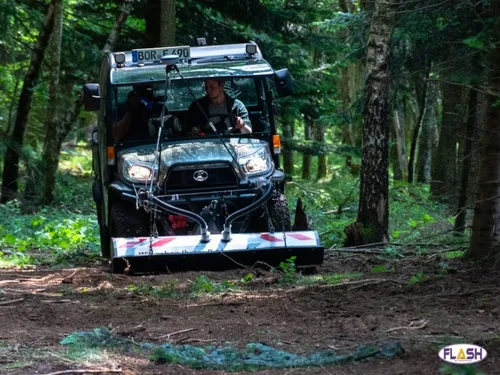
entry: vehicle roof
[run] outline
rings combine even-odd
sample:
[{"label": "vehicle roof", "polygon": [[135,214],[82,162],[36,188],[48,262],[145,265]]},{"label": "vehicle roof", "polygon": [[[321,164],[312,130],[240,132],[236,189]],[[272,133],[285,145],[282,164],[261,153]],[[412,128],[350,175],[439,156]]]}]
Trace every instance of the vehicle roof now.
[{"label": "vehicle roof", "polygon": [[[253,55],[247,54],[245,49],[248,43],[221,45],[194,47],[190,47],[190,58],[186,60],[180,60],[176,65],[184,78],[189,79],[210,77],[215,78],[266,76],[272,76],[274,71],[270,64],[263,58],[261,52],[257,45],[257,53]],[[133,84],[143,82],[165,81],[166,75],[166,66],[160,62],[154,62],[138,64],[132,61],[132,51],[125,51],[125,63],[120,67],[115,61],[115,53],[109,53],[111,61],[111,67],[110,76],[112,84]],[[173,80],[181,78],[177,72],[171,71],[168,77]]]}]

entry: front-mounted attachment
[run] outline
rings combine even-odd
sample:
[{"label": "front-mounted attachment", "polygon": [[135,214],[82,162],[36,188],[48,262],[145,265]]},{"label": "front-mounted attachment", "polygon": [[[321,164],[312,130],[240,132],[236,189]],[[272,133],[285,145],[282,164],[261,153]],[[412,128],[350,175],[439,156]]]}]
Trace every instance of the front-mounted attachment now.
[{"label": "front-mounted attachment", "polygon": [[99,84],[95,83],[86,83],[83,88],[83,99],[85,110],[90,111],[98,111],[100,108],[100,89]]}]

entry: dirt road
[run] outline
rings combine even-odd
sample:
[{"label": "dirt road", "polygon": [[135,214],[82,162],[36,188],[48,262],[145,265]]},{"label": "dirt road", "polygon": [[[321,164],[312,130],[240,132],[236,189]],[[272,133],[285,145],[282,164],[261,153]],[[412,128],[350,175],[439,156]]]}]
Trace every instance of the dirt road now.
[{"label": "dirt road", "polygon": [[[262,370],[254,374],[437,374],[446,364],[438,358],[438,347],[454,342],[474,343],[486,348],[489,357],[476,367],[486,374],[499,373],[500,291],[500,274],[466,270],[463,265],[456,263],[443,267],[431,257],[388,262],[386,273],[372,272],[382,262],[372,256],[330,255],[315,277],[285,286],[272,275],[262,275],[242,284],[237,282],[248,274],[247,269],[222,272],[193,272],[159,275],[110,275],[102,265],[68,269],[0,270],[0,374],[43,374],[72,369],[106,369],[107,373],[138,374],[225,374],[230,372],[219,370],[195,370],[185,364],[157,363],[139,351],[102,350],[74,359],[60,341],[72,333],[106,327],[116,336],[154,344],[231,345],[241,348],[252,342],[265,344],[291,353],[308,354],[325,351],[350,354],[361,345],[380,345],[388,341],[401,343],[405,353],[389,358],[375,357],[340,365]],[[203,280],[205,290],[225,286],[216,293],[193,294],[193,286]],[[319,283],[320,274],[336,282]],[[361,273],[358,277],[349,276],[355,272]]]}]

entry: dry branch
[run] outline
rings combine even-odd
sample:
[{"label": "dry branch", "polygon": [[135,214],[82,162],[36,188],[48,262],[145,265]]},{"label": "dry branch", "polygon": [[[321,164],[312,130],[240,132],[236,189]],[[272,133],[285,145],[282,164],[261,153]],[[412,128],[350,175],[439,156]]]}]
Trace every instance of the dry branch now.
[{"label": "dry branch", "polygon": [[189,328],[191,329],[186,329],[174,332],[164,335],[157,337],[159,338],[163,338],[167,337],[169,340],[170,336],[171,336],[183,333],[185,333],[197,330],[197,328]]},{"label": "dry branch", "polygon": [[411,325],[407,326],[394,327],[386,330],[386,332],[390,332],[398,330],[413,330],[424,329],[427,325],[428,321],[427,320],[423,320],[423,321],[421,324],[414,326]]},{"label": "dry branch", "polygon": [[24,301],[24,298],[21,298],[17,299],[5,301],[0,302],[0,306],[4,306]]}]

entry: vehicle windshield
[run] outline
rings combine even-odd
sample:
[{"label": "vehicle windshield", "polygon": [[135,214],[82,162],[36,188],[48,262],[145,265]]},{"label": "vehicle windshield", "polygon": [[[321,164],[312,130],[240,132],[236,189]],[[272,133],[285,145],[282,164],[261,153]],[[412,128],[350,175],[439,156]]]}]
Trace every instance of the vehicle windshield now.
[{"label": "vehicle windshield", "polygon": [[[165,97],[165,82],[152,82],[148,83],[129,85],[111,85],[111,103],[113,124],[119,124],[127,112],[140,111],[140,115],[135,117],[131,127],[141,128],[138,131],[133,131],[123,142],[144,140],[144,138],[156,139],[160,122],[160,117]],[[202,131],[198,133],[192,133],[192,114],[188,113],[191,105],[198,107],[195,102],[195,98],[200,102],[207,94],[205,88],[205,79],[193,79],[185,81],[177,79],[170,81],[166,98],[164,130],[164,138],[180,138],[217,135],[212,132],[204,132],[205,124],[199,124]],[[252,77],[236,77],[238,78],[225,79],[223,88],[230,100],[236,99],[242,102],[248,112],[248,120],[251,125],[252,133],[258,133],[269,132],[269,119],[268,106],[265,100],[265,93],[263,79]],[[200,121],[206,122],[203,116]],[[231,112],[228,107],[227,112]],[[210,113],[206,114],[210,117]]]}]

